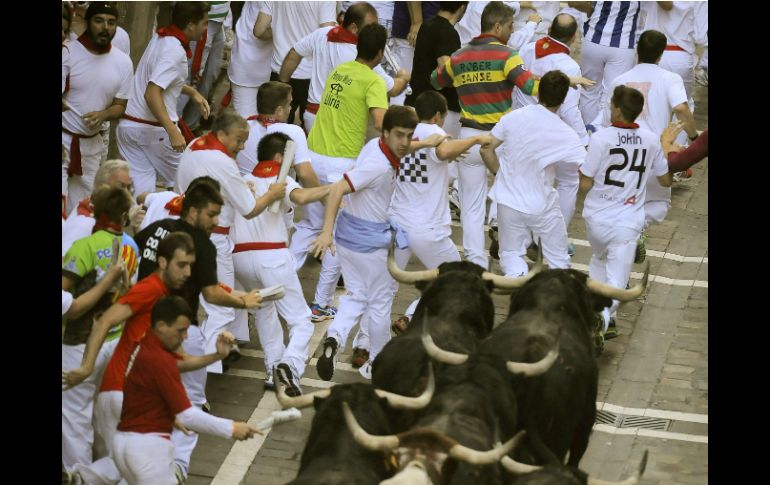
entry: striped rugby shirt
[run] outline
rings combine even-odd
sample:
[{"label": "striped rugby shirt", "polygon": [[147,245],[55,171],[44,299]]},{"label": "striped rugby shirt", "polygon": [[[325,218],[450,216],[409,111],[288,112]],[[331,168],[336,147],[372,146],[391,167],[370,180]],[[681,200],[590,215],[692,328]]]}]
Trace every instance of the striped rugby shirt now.
[{"label": "striped rugby shirt", "polygon": [[617,2],[597,1],[591,14],[583,29],[584,39],[598,45],[630,49],[634,49],[637,38],[637,28],[641,6],[639,1],[625,1]]},{"label": "striped rugby shirt", "polygon": [[535,96],[538,94],[539,81],[524,66],[521,58],[516,51],[501,42],[495,35],[483,34],[469,41],[467,46],[455,52],[446,63],[433,71],[431,75],[431,84],[437,89],[454,85],[458,95],[461,112],[461,126],[485,130],[491,130],[504,114],[511,110],[512,102],[511,98],[513,86],[517,86],[523,93]]}]

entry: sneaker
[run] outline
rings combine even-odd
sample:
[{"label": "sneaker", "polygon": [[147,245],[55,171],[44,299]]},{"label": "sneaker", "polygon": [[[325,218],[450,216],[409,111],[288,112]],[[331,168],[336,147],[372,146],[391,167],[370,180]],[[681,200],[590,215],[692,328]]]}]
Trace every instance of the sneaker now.
[{"label": "sneaker", "polygon": [[372,373],[371,368],[372,364],[371,361],[367,361],[362,367],[360,367],[358,371],[361,376],[370,381],[371,381],[372,377]]},{"label": "sneaker", "polygon": [[603,353],[605,340],[604,337],[604,320],[603,315],[599,313],[596,319],[596,324],[594,332],[594,346],[595,356],[597,357]]},{"label": "sneaker", "polygon": [[534,242],[533,241],[527,249],[526,255],[530,260],[534,261],[537,259],[538,249],[538,245]]},{"label": "sneaker", "polygon": [[203,411],[206,413],[211,414],[211,406],[209,402],[207,401],[201,405],[202,412]]},{"label": "sneaker", "polygon": [[279,363],[276,368],[276,373],[281,383],[287,386],[286,391],[286,395],[290,397],[294,397],[302,395],[302,391],[289,366],[285,363]]},{"label": "sneaker", "polygon": [[568,244],[567,249],[568,255],[571,259],[574,256],[575,252],[575,247],[573,243],[574,242],[569,241]]},{"label": "sneaker", "polygon": [[708,87],[708,72],[706,69],[696,68],[694,75],[694,79],[696,83],[704,87]]},{"label": "sneaker", "polygon": [[352,367],[359,368],[366,363],[369,359],[369,351],[363,348],[354,348],[353,351]]},{"label": "sneaker", "polygon": [[499,260],[499,243],[497,238],[498,230],[496,226],[494,227],[490,227],[488,231],[488,236],[490,237],[491,241],[489,249],[489,254],[492,259]]},{"label": "sneaker", "polygon": [[619,335],[616,324],[615,318],[610,318],[607,330],[604,333],[603,337],[605,341],[610,340],[615,338]]},{"label": "sneaker", "polygon": [[330,306],[322,306],[314,302],[310,307],[312,314],[311,321],[315,323],[321,322],[335,317],[337,312],[337,308]]},{"label": "sneaker", "polygon": [[634,264],[639,264],[644,262],[646,258],[646,251],[645,242],[647,238],[646,232],[643,232],[637,242],[636,252],[634,262]]},{"label": "sneaker", "polygon": [[338,345],[337,341],[332,337],[327,337],[323,345],[323,352],[317,363],[317,370],[319,375],[323,380],[327,381],[331,380],[336,366]]},{"label": "sneaker", "polygon": [[459,194],[458,190],[454,187],[450,186],[448,190],[448,198],[450,206],[450,211],[454,211],[457,215],[459,217],[461,211],[459,198]]},{"label": "sneaker", "polygon": [[178,464],[175,464],[175,477],[177,481],[177,485],[184,485],[186,482],[186,478],[181,468]]},{"label": "sneaker", "polygon": [[70,471],[62,470],[62,485],[80,485],[84,483],[80,475],[77,471]]},{"label": "sneaker", "polygon": [[274,375],[272,371],[266,372],[266,376],[264,382],[264,386],[263,386],[265,390],[275,390]]},{"label": "sneaker", "polygon": [[688,179],[692,177],[693,173],[691,168],[689,168],[684,171],[674,173],[673,178],[673,180],[677,182]]},{"label": "sneaker", "polygon": [[[396,335],[399,335],[403,333],[407,330],[410,320],[408,316],[404,315],[393,322],[391,328],[392,332]],[[367,360],[368,358],[368,352],[367,354]]]}]

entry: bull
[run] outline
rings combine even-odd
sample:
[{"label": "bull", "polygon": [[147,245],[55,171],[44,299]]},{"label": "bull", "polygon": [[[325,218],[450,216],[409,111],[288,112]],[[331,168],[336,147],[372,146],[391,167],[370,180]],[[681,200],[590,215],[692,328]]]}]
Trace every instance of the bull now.
[{"label": "bull", "polygon": [[636,485],[645,471],[649,453],[646,449],[639,466],[635,474],[622,481],[607,481],[591,477],[585,472],[577,468],[566,466],[551,466],[541,467],[520,463],[507,456],[502,458],[501,463],[506,470],[516,476],[509,485]]}]

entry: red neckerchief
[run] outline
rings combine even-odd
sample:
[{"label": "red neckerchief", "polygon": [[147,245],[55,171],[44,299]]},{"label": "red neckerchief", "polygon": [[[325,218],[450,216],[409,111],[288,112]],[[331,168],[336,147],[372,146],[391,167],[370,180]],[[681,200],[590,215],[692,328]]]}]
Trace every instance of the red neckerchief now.
[{"label": "red neckerchief", "polygon": [[327,31],[327,42],[346,43],[356,45],[357,43],[357,35],[345,28],[339,25]]},{"label": "red neckerchief", "polygon": [[228,157],[233,158],[232,156],[225,146],[219,141],[214,132],[209,132],[209,133],[196,139],[190,146],[190,151],[207,150],[218,150],[227,155]]},{"label": "red neckerchief", "polygon": [[281,123],[278,119],[265,115],[261,114],[256,115],[248,116],[247,120],[250,121],[255,120],[259,122],[265,128],[272,124]]},{"label": "red neckerchief", "polygon": [[92,229],[92,234],[100,230],[105,230],[105,231],[117,234],[122,234],[122,229],[121,225],[108,220],[106,214],[102,213],[96,221]]},{"label": "red neckerchief", "polygon": [[79,202],[77,208],[77,214],[88,217],[93,217],[93,212],[89,197],[86,197]]},{"label": "red neckerchief", "polygon": [[193,81],[193,85],[198,85],[201,79],[201,71],[202,57],[206,42],[207,36],[207,30],[204,30],[200,38],[196,44],[196,49],[194,53],[192,66],[191,70]]},{"label": "red neckerchief", "polygon": [[561,53],[570,54],[570,48],[558,41],[546,36],[536,42],[535,49],[536,58],[538,59],[548,55]]},{"label": "red neckerchief", "polygon": [[395,170],[398,170],[400,166],[400,160],[390,149],[386,144],[382,136],[379,140],[379,147],[390,163],[391,167]]},{"label": "red neckerchief", "polygon": [[171,199],[163,208],[168,209],[169,215],[176,216],[182,215],[181,214],[182,205],[184,200],[184,195],[180,195]]},{"label": "red neckerchief", "polygon": [[480,34],[480,35],[472,39],[471,38],[471,42],[477,40],[492,37],[498,41],[499,42],[505,45],[508,43],[499,37],[493,34]]},{"label": "red neckerchief", "polygon": [[177,38],[180,42],[182,46],[185,50],[187,58],[192,58],[193,53],[190,49],[189,40],[185,34],[176,25],[172,24],[165,27],[158,29],[157,33],[159,37],[171,36]]},{"label": "red neckerchief", "polygon": [[252,175],[259,178],[270,178],[279,174],[281,163],[274,160],[267,160],[263,161],[260,161],[255,167],[252,172]]},{"label": "red neckerchief", "polygon": [[628,129],[634,129],[639,128],[639,125],[636,123],[616,122],[612,122],[614,123],[611,123],[611,126],[619,128]]},{"label": "red neckerchief", "polygon": [[104,54],[110,52],[111,48],[111,42],[105,47],[100,47],[93,43],[88,36],[87,32],[83,32],[77,39],[81,44],[89,50],[94,51],[98,54],[96,55]]}]

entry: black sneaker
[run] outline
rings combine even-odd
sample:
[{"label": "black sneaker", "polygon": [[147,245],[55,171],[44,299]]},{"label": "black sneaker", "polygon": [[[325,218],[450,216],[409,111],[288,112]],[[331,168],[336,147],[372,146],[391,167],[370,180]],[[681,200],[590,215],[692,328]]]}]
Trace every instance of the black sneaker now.
[{"label": "black sneaker", "polygon": [[277,364],[276,373],[281,383],[287,386],[286,391],[286,395],[290,397],[294,397],[302,395],[302,391],[291,370],[286,363]]},{"label": "black sneaker", "polygon": [[616,322],[615,318],[611,318],[608,323],[608,327],[604,334],[604,340],[610,340],[616,338],[619,334],[617,329]]},{"label": "black sneaker", "polygon": [[274,377],[273,373],[271,370],[270,372],[266,372],[266,376],[264,382],[264,389],[267,390],[275,390]]},{"label": "black sneaker", "polygon": [[332,337],[327,337],[323,345],[323,352],[317,363],[317,370],[319,375],[323,380],[327,381],[331,380],[336,366],[338,345],[337,341]]}]

